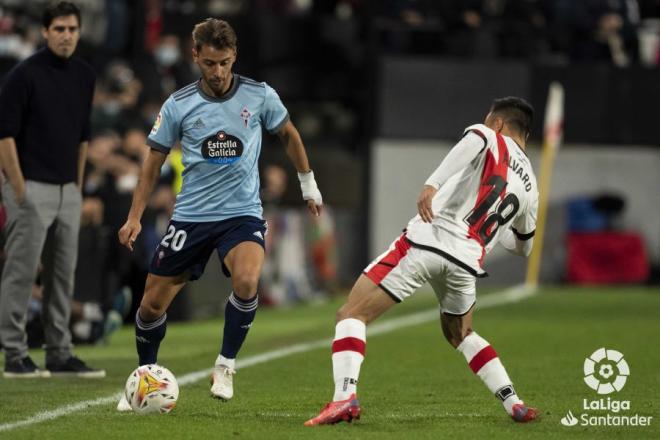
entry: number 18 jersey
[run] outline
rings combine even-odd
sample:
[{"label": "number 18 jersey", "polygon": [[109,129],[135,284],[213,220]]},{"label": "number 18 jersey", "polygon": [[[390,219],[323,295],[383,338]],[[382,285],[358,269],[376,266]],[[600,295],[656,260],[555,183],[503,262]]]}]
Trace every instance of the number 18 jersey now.
[{"label": "number 18 jersey", "polygon": [[452,176],[440,187],[432,202],[434,218],[432,223],[424,223],[418,214],[407,225],[407,237],[412,245],[438,253],[478,277],[487,276],[482,267],[485,256],[494,246],[504,229],[510,227],[520,240],[532,238],[535,230],[538,202],[538,189],[531,163],[522,148],[512,139],[495,132],[484,125],[478,124],[465,129],[465,136],[472,136],[476,142],[483,142],[483,147],[469,165]]}]

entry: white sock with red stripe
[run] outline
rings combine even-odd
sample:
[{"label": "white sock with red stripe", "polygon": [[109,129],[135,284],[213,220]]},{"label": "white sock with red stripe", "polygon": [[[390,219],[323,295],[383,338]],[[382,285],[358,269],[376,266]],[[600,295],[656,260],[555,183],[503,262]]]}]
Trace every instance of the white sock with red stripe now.
[{"label": "white sock with red stripe", "polygon": [[335,385],[335,390],[333,401],[344,400],[348,399],[356,390],[361,364],[364,358],[366,341],[366,327],[365,323],[357,319],[350,318],[339,321],[336,326],[332,349],[333,374]]},{"label": "white sock with red stripe", "polygon": [[517,396],[510,379],[496,352],[489,343],[475,332],[472,332],[466,337],[457,348],[465,357],[472,371],[479,376],[491,392],[495,394],[502,402],[505,409],[510,416],[512,414],[512,406],[522,402]]}]

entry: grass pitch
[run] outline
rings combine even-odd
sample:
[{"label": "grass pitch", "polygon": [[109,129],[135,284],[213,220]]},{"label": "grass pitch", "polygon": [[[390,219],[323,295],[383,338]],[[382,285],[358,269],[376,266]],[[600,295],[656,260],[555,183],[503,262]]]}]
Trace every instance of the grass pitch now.
[{"label": "grass pitch", "polygon": [[[313,416],[332,395],[332,378],[329,345],[240,369],[235,378],[235,399],[226,403],[211,398],[207,379],[182,386],[177,408],[169,415],[142,416],[114,412],[115,402],[84,407],[69,413],[69,406],[113,395],[123,389],[124,382],[136,363],[132,328],[121,329],[108,346],[78,347],[76,353],[91,365],[107,368],[108,378],[101,380],[43,379],[17,380],[0,379],[0,439],[242,438],[247,439],[328,438],[349,437],[357,439],[413,438],[417,439],[460,438],[519,439],[538,438],[660,438],[660,354],[656,348],[660,331],[660,289],[630,288],[545,288],[539,295],[514,303],[476,311],[474,328],[496,348],[522,399],[542,410],[542,418],[533,424],[517,425],[506,416],[501,406],[466,365],[464,358],[444,341],[436,319],[369,337],[358,389],[363,411],[362,419],[352,424],[306,428],[301,423]],[[334,313],[342,301],[342,297],[323,305],[298,307],[290,310],[260,310],[240,358],[294,345],[333,337]],[[212,367],[220,342],[222,320],[170,325],[158,359],[178,376]],[[621,392],[601,397],[583,383],[583,359],[602,346],[621,351],[630,367],[630,377]],[[563,427],[559,420],[570,410],[576,416],[584,412],[594,416],[639,414],[653,417],[649,427],[586,426]],[[378,322],[436,307],[431,294],[419,294],[386,314]],[[584,402],[602,399],[630,401],[630,409],[619,412],[583,409]],[[33,423],[36,415],[59,409],[64,415],[39,423]],[[37,363],[43,366],[43,352],[30,353]],[[19,427],[9,425],[27,420],[31,422]]]}]

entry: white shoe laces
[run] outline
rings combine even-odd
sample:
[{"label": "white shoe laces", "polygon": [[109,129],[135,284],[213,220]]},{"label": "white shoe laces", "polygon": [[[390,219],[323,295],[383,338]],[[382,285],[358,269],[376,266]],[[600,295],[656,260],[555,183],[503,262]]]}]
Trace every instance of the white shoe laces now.
[{"label": "white shoe laces", "polygon": [[237,371],[229,367],[223,365],[219,365],[214,367],[214,373],[218,373],[220,377],[223,381],[231,381],[234,374],[235,375]]}]

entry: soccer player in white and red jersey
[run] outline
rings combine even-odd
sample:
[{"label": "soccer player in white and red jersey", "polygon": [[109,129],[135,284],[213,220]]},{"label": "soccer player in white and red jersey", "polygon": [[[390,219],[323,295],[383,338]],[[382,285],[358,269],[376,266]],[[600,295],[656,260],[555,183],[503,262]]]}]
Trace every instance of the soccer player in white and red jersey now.
[{"label": "soccer player in white and red jersey", "polygon": [[493,347],[472,329],[472,317],[476,299],[475,280],[487,274],[482,268],[484,257],[498,242],[512,253],[528,256],[531,251],[537,213],[538,195],[536,180],[525,150],[533,116],[533,108],[524,100],[515,96],[494,100],[484,124],[471,125],[426,182],[418,199],[418,214],[409,223],[404,233],[392,243],[389,249],[370,264],[356,282],[346,302],[338,312],[332,355],[335,390],[333,400],[322,409],[319,415],[305,422],[306,427],[358,419],[361,411],[356,392],[360,367],[365,355],[366,326],[394,305],[407,298],[428,281],[433,288],[439,301],[441,326],[447,341],[464,356],[471,369],[502,403],[507,413],[517,422],[527,422],[537,418],[538,410],[525,405],[518,396],[504,367]]}]

